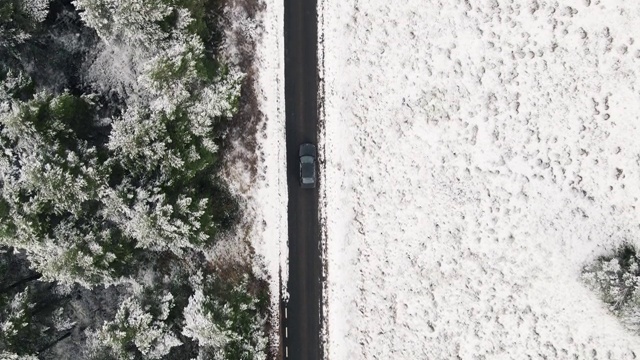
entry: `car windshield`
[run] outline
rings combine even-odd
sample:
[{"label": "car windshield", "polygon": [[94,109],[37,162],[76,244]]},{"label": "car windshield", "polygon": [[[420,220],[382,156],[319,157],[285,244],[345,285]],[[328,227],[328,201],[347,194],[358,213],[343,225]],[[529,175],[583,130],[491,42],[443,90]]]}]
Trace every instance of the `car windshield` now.
[{"label": "car windshield", "polygon": [[301,162],[304,163],[313,163],[314,160],[313,157],[309,156],[302,156],[300,159]]}]

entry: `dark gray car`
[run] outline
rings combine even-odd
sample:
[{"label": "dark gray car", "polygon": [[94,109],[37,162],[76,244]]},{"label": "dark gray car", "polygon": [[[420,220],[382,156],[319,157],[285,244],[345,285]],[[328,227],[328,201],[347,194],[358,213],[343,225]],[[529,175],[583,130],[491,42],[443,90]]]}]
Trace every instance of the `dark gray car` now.
[{"label": "dark gray car", "polygon": [[299,151],[300,167],[300,184],[302,188],[315,188],[316,184],[316,167],[315,163],[316,159],[316,148],[313,144],[305,143],[300,145]]}]

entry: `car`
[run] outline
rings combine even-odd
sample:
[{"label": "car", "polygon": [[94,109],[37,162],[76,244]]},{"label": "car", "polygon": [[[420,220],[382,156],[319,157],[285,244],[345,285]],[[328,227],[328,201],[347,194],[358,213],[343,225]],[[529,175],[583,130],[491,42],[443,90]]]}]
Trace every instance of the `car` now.
[{"label": "car", "polygon": [[300,186],[303,188],[316,188],[316,148],[314,144],[308,143],[304,143],[300,145],[299,152],[300,174]]}]

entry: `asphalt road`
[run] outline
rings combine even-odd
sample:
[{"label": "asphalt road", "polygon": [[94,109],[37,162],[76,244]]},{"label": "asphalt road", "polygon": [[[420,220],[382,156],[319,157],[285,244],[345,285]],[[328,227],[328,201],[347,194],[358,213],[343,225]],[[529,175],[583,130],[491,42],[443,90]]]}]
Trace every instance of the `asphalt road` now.
[{"label": "asphalt road", "polygon": [[318,360],[322,359],[320,339],[321,267],[320,236],[317,189],[301,189],[299,185],[299,168],[298,149],[300,144],[306,142],[317,144],[318,120],[317,94],[318,88],[317,51],[317,25],[316,0],[285,0],[284,26],[285,46],[285,88],[287,159],[288,184],[289,272],[288,288],[290,296],[286,309],[286,319],[283,315],[283,341],[285,358],[296,360]]}]

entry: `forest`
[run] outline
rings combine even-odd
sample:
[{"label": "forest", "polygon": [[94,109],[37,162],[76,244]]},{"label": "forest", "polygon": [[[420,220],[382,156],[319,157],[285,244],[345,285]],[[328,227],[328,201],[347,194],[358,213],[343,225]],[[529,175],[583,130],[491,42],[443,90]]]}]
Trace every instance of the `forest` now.
[{"label": "forest", "polygon": [[239,107],[244,79],[241,70],[225,62],[219,52],[224,36],[221,19],[224,0],[2,0],[0,10],[0,359],[266,359],[268,294],[266,284],[255,277],[247,266],[213,261],[211,251],[216,242],[237,224],[243,212],[220,174],[226,138]]}]

